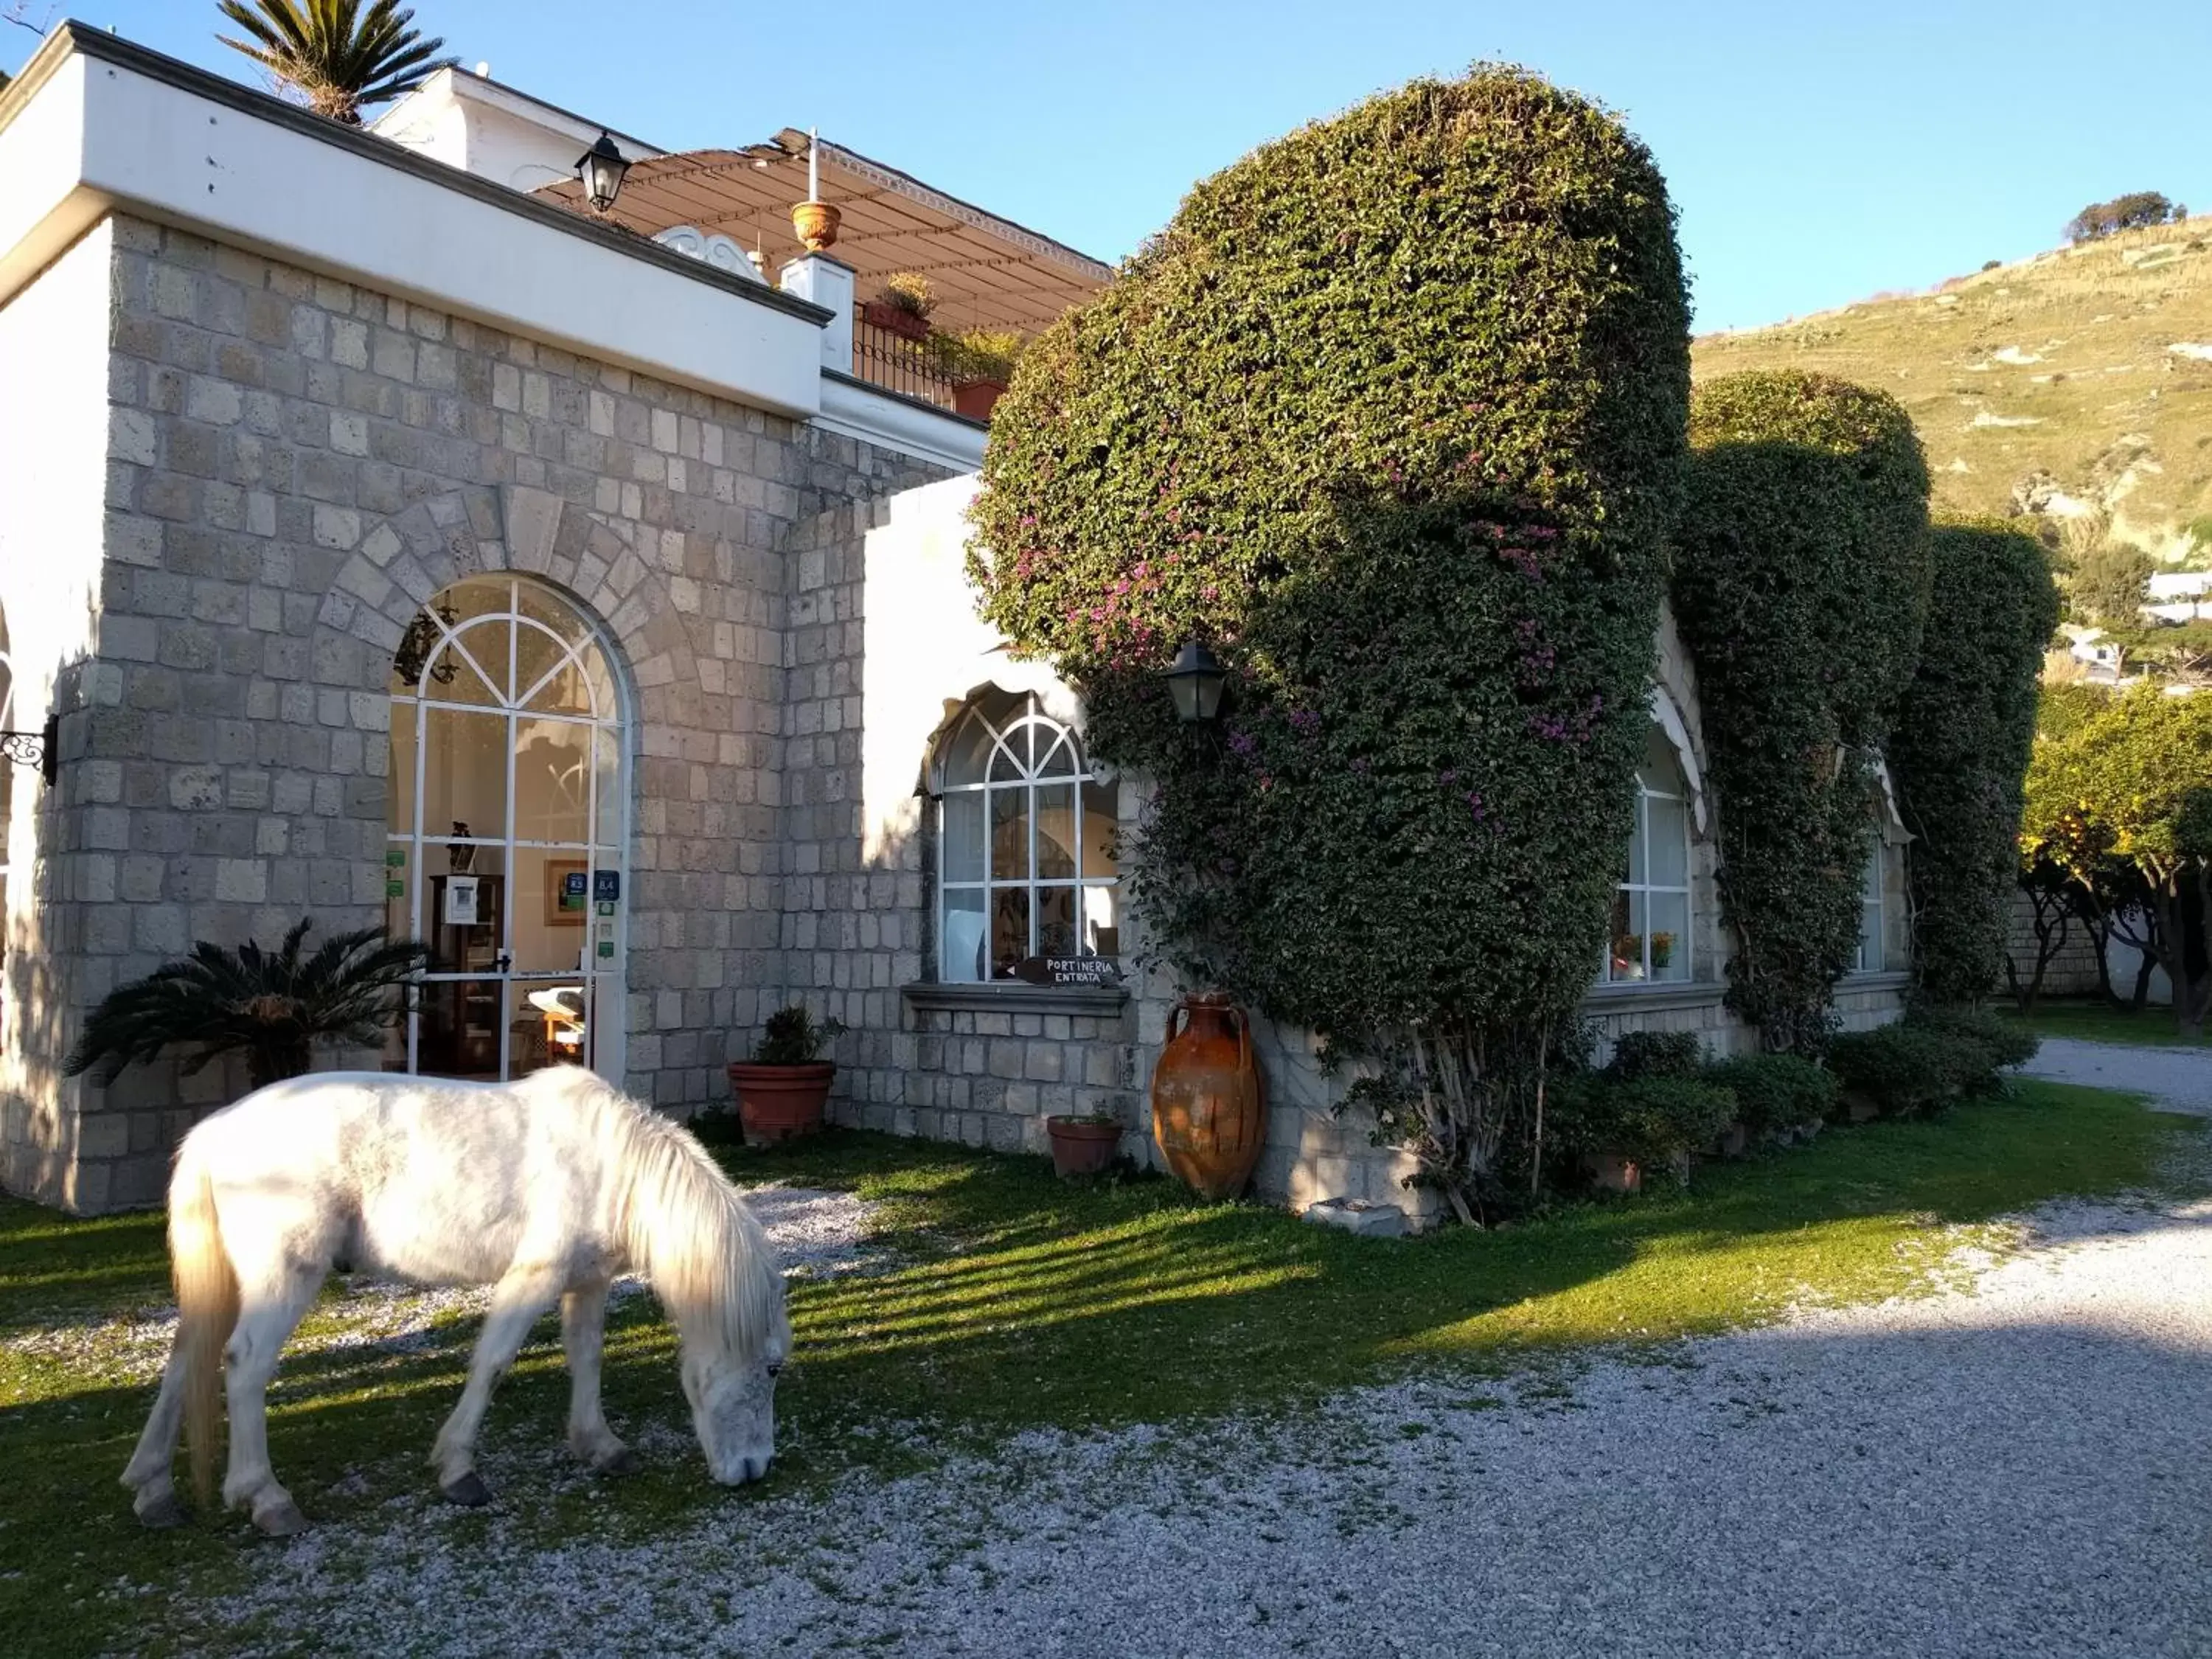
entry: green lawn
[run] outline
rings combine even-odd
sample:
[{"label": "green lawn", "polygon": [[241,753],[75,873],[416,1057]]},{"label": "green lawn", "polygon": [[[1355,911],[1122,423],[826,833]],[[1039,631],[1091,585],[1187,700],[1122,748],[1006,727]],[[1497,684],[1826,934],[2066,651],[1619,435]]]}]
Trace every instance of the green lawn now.
[{"label": "green lawn", "polygon": [[[2032,1014],[2022,1016],[2003,1009],[2004,1017],[2042,1036],[2069,1038],[2124,1044],[2173,1046],[2184,1043],[2170,1007],[2153,1006],[2136,1014],[2120,1010],[2100,999],[2091,1000],[2051,1000],[2040,1002]],[[2212,1046],[2212,1033],[2201,1032],[2195,1042],[2197,1046]]]},{"label": "green lawn", "polygon": [[[2034,1083],[2008,1101],[1967,1104],[1942,1120],[1832,1130],[1808,1150],[1701,1172],[1692,1192],[1571,1208],[1517,1227],[1400,1242],[1358,1241],[1255,1206],[1198,1206],[1161,1179],[1065,1187],[1042,1161],[843,1133],[794,1150],[726,1154],[739,1179],[849,1188],[881,1203],[884,1241],[904,1255],[892,1271],[794,1285],[797,1350],[780,1397],[780,1461],[766,1487],[786,1492],[860,1466],[887,1472],[1030,1427],[1294,1411],[1319,1395],[1417,1364],[1499,1374],[1590,1343],[1662,1341],[1760,1318],[1806,1297],[1871,1298],[1926,1281],[1950,1224],[1974,1224],[2056,1195],[2105,1194],[2153,1183],[2181,1122],[2113,1094]],[[10,1449],[9,1480],[0,1486],[0,1624],[9,1653],[191,1650],[194,1633],[171,1626],[165,1598],[118,1593],[120,1582],[218,1592],[246,1553],[268,1549],[234,1516],[163,1535],[140,1532],[116,1480],[151,1399],[149,1385],[117,1380],[121,1333],[60,1359],[0,1346],[0,1438]],[[427,1445],[459,1386],[472,1327],[455,1324],[424,1352],[321,1352],[289,1363],[272,1398],[271,1442],[278,1470],[312,1516],[362,1516],[387,1496],[428,1492]],[[615,1486],[551,1479],[526,1455],[558,1437],[565,1387],[550,1320],[499,1395],[486,1438],[486,1469],[507,1509],[554,1535],[654,1527],[730,1497],[706,1485],[695,1451],[656,1455],[645,1473]],[[16,1203],[0,1203],[0,1339],[112,1320],[166,1300],[161,1226],[153,1215],[76,1223]],[[633,1299],[611,1322],[606,1390],[617,1428],[687,1434],[668,1334],[646,1298]]]}]

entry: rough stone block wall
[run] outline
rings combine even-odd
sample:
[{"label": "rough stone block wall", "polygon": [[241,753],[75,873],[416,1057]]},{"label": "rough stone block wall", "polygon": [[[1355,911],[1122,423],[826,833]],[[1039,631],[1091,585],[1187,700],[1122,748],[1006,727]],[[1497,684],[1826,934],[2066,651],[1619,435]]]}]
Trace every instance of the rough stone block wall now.
[{"label": "rough stone block wall", "polygon": [[[64,1042],[96,997],[202,939],[271,939],[306,913],[328,931],[381,919],[391,653],[415,610],[444,585],[477,570],[526,569],[566,590],[604,625],[632,690],[628,1087],[642,1097],[686,1110],[724,1096],[719,1068],[759,1014],[757,988],[781,985],[782,708],[788,532],[837,502],[865,500],[942,475],[942,469],[181,233],[121,218],[113,222],[106,533],[96,658],[83,672],[82,708],[65,710],[62,787],[73,807],[54,857],[53,937],[85,964],[52,1040]],[[116,1166],[101,1203],[150,1200],[179,1096],[132,1082],[83,1096],[80,1163]],[[94,1125],[106,1113],[129,1115],[128,1129]]]}]

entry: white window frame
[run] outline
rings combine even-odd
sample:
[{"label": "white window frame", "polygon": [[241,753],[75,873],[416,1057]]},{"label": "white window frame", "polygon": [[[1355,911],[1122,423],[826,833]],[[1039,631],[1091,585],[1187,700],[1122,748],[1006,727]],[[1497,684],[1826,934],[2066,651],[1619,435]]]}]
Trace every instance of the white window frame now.
[{"label": "white window frame", "polygon": [[[1871,975],[1887,970],[1887,941],[1884,930],[1887,874],[1885,843],[1878,820],[1869,859],[1863,877],[1861,900],[1861,924],[1854,972]],[[1868,960],[1869,939],[1872,942],[1874,960]]]},{"label": "white window frame", "polygon": [[[939,982],[948,984],[1006,983],[1010,977],[993,953],[994,894],[1027,890],[1029,926],[1026,956],[1037,956],[1042,890],[1073,887],[1076,893],[1076,953],[1087,956],[1092,893],[1118,887],[1120,871],[1102,877],[1086,872],[1087,840],[1085,786],[1104,783],[1091,766],[1079,733],[1044,712],[1040,699],[1032,692],[1018,696],[1001,722],[995,723],[985,714],[982,699],[970,703],[948,728],[939,747],[936,811],[935,969]],[[1072,786],[1075,869],[1073,876],[1042,878],[1037,875],[1038,790]],[[952,893],[983,893],[982,978],[948,972],[948,899]],[[951,880],[947,875],[950,833],[945,805],[951,796],[981,796],[981,880]],[[993,796],[1017,790],[1026,792],[1028,836],[1024,872],[1018,877],[1003,875],[994,867]],[[972,723],[989,732],[991,745],[978,782],[952,783],[944,770],[953,749]],[[1042,770],[1063,743],[1069,751],[1073,770],[1046,775]],[[1012,741],[1017,732],[1031,732],[1033,763],[1022,760]],[[1013,778],[993,779],[1000,755],[1014,769]]]},{"label": "white window frame", "polygon": [[[1647,925],[1641,937],[1640,975],[1614,976],[1613,937],[1609,917],[1599,978],[1601,987],[1666,988],[1691,982],[1695,977],[1694,945],[1696,921],[1692,826],[1693,802],[1679,761],[1668,760],[1679,787],[1674,790],[1654,789],[1644,779],[1645,769],[1640,763],[1636,770],[1638,790],[1635,822],[1625,861],[1626,876],[1616,885],[1617,894],[1643,897]],[[1683,884],[1657,885],[1650,881],[1650,803],[1655,799],[1674,800],[1681,804]],[[1668,978],[1659,978],[1654,973],[1651,958],[1650,898],[1656,895],[1683,898],[1683,933],[1676,945],[1681,972],[1674,975],[1670,957]],[[1638,844],[1644,847],[1646,881],[1633,882]]]},{"label": "white window frame", "polygon": [[[387,830],[387,848],[406,852],[410,933],[424,939],[429,890],[425,854],[457,843],[447,827],[424,824],[429,711],[502,717],[507,732],[504,820],[496,834],[473,834],[460,842],[502,851],[501,939],[512,941],[517,903],[538,902],[540,896],[519,893],[517,852],[547,851],[581,855],[586,865],[586,893],[601,869],[624,872],[623,890],[611,921],[613,956],[602,960],[596,949],[603,923],[595,900],[587,899],[575,970],[479,969],[436,971],[422,975],[422,983],[495,980],[500,983],[499,1068],[502,1078],[514,1074],[510,988],[526,983],[547,988],[582,979],[592,1026],[591,1069],[619,1087],[626,1066],[628,922],[633,898],[628,883],[630,838],[629,709],[617,652],[588,613],[562,592],[523,574],[500,572],[470,578],[441,591],[422,608],[438,633],[414,693],[392,693],[392,729],[395,743],[404,720],[413,722],[411,824]],[[611,736],[617,757],[612,841],[601,840],[599,767],[586,766],[585,840],[579,843],[517,837],[514,763],[519,726],[526,721],[591,727],[594,762],[601,733]],[[527,707],[537,694],[568,667],[586,667],[586,647],[599,653],[613,708],[599,708],[599,690],[584,672],[594,703],[588,715],[540,711]],[[470,702],[426,695],[434,668],[450,648],[479,673],[495,701]],[[504,581],[507,606],[446,622],[438,606],[455,588]],[[532,684],[511,696],[500,689],[513,683],[525,630],[534,631],[560,647],[556,659]],[[506,672],[496,682],[470,650],[469,637],[503,621],[508,623]],[[568,613],[581,631],[581,644],[563,639],[522,608],[526,588],[543,604]],[[405,1071],[419,1073],[422,1014],[411,1007],[405,1024]]]}]

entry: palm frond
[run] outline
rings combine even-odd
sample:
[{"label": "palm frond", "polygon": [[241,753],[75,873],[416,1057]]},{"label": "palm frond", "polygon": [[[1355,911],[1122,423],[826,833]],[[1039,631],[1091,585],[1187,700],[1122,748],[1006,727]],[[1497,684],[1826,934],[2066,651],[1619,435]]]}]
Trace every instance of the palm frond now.
[{"label": "palm frond", "polygon": [[413,11],[395,0],[371,0],[365,12],[359,0],[218,0],[218,10],[248,38],[217,34],[217,40],[246,56],[305,98],[315,110],[343,122],[357,124],[362,106],[388,101],[418,88],[434,73],[459,61],[439,54],[445,43],[441,38],[425,39],[412,25]]},{"label": "palm frond", "polygon": [[94,1012],[63,1067],[69,1076],[93,1073],[97,1082],[111,1082],[127,1065],[149,1063],[173,1046],[193,1049],[184,1067],[189,1074],[226,1053],[245,1052],[260,1082],[303,1069],[316,1041],[373,1044],[390,1024],[400,1005],[393,994],[428,966],[428,949],[418,941],[390,939],[380,927],[335,936],[302,961],[302,949],[313,923],[303,919],[270,951],[250,940],[233,951],[201,940],[187,956],[110,994]]}]

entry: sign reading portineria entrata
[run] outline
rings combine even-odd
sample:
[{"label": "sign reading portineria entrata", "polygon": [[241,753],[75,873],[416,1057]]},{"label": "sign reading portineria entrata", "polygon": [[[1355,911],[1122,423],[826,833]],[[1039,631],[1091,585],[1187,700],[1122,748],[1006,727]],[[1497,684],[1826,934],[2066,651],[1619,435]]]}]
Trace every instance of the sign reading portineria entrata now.
[{"label": "sign reading portineria entrata", "polygon": [[1049,986],[1089,986],[1114,987],[1121,984],[1121,975],[1110,958],[1091,956],[1063,957],[1037,956],[1023,959],[1011,965],[1011,975],[1033,984]]}]

